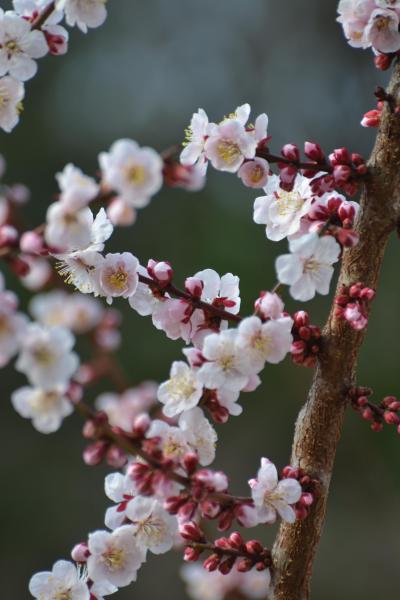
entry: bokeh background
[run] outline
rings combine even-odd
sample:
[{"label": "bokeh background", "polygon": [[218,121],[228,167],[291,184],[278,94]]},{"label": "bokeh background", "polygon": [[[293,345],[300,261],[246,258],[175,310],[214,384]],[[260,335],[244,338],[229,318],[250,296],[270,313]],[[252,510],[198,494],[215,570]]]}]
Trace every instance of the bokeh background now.
[{"label": "bokeh background", "polygon": [[[26,208],[27,219],[39,225],[56,189],[54,174],[71,160],[92,175],[97,169],[97,155],[119,137],[130,137],[159,150],[180,141],[192,113],[201,105],[215,121],[247,100],[256,114],[265,110],[270,118],[270,130],[276,150],[285,142],[319,141],[326,150],[345,145],[367,156],[375,134],[358,126],[362,114],[374,105],[373,89],[387,78],[374,69],[371,53],[349,48],[335,19],[336,0],[246,0],[185,0],[110,0],[107,24],[85,36],[74,30],[67,57],[42,59],[38,76],[28,84],[23,121],[11,135],[1,134],[1,151],[8,161],[7,182],[22,181],[32,189],[32,201]],[[84,467],[81,458],[80,418],[71,416],[56,435],[42,436],[13,411],[9,399],[11,391],[24,382],[10,367],[0,373],[1,409],[0,579],[2,597],[14,600],[28,598],[27,584],[32,572],[48,568],[56,559],[69,556],[70,548],[88,532],[102,527],[104,510],[108,504],[103,492],[105,469]],[[326,525],[315,568],[312,597],[316,600],[398,598],[399,560],[400,440],[392,427],[377,435],[349,410],[338,454]],[[130,250],[142,260],[154,257],[172,260],[178,280],[206,267],[240,275],[244,314],[250,311],[257,292],[274,284],[274,256],[285,251],[287,245],[266,242],[263,228],[252,223],[252,204],[255,194],[232,176],[211,171],[205,191],[195,194],[163,190],[141,214],[133,229],[118,230],[110,246],[115,250]],[[306,396],[312,373],[288,362],[265,368],[262,388],[244,397],[244,415],[219,428],[220,438],[216,464],[230,473],[234,492],[245,492],[247,479],[255,474],[262,454],[282,466],[288,462],[294,420]],[[360,358],[359,383],[374,387],[377,397],[398,392],[399,289],[397,240],[391,240],[366,344]],[[180,357],[181,343],[171,341],[122,303],[115,304],[124,311],[124,339],[120,356],[132,382],[166,379],[171,361]],[[172,554],[152,558],[142,569],[137,583],[119,594],[120,599],[187,598],[184,587],[177,576],[181,558]],[[323,325],[330,302],[321,296],[308,304],[314,323]],[[260,533],[267,544],[273,543],[274,527]],[[288,297],[287,307],[293,311],[297,306]]]}]

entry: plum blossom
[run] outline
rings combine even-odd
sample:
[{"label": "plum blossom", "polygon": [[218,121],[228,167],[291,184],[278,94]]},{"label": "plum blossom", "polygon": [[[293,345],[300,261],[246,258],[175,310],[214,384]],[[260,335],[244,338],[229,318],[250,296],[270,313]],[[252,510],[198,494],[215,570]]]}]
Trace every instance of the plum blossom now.
[{"label": "plum blossom", "polygon": [[376,52],[388,53],[397,52],[400,48],[399,18],[400,14],[400,6],[397,0],[340,0],[338,8],[339,15],[338,20],[342,25],[346,36],[351,46],[365,48],[372,46]]},{"label": "plum blossom", "polygon": [[139,264],[138,259],[130,253],[125,252],[123,253],[110,253],[106,255],[99,271],[99,278],[102,295],[106,296],[108,304],[111,304],[112,298],[117,297],[128,298],[134,294],[138,283],[138,276],[137,271]]},{"label": "plum blossom", "polygon": [[111,533],[104,531],[97,531],[89,535],[88,542],[88,547],[90,555],[87,561],[87,568],[89,577],[97,584],[109,583],[117,587],[122,587],[127,585],[136,580],[137,571],[143,562],[145,557],[143,552],[137,543],[135,536],[135,528],[131,525],[125,525],[118,528]]},{"label": "plum blossom", "polygon": [[105,495],[117,505],[108,508],[105,515],[105,524],[109,529],[113,530],[123,525],[126,517],[126,509],[129,503],[137,494],[136,487],[131,477],[118,472],[106,475],[105,482]]},{"label": "plum blossom", "polygon": [[187,141],[183,144],[185,146],[180,155],[180,160],[183,165],[190,166],[199,165],[201,174],[204,176],[207,166],[204,149],[204,146],[209,133],[209,121],[207,115],[203,109],[199,108],[197,113],[193,114],[190,125],[186,132]]},{"label": "plum blossom", "polygon": [[103,250],[105,241],[112,235],[113,227],[103,208],[100,209],[95,218],[90,208],[85,207],[77,211],[70,209],[67,205],[62,202],[54,202],[48,209],[46,217],[45,239],[48,245],[54,250],[54,254],[59,255],[78,251],[99,252]]},{"label": "plum blossom", "polygon": [[66,23],[70,26],[77,26],[83,33],[87,33],[88,28],[96,28],[102,25],[106,19],[107,15],[106,4],[106,0],[56,0],[56,7],[61,10],[65,10]]},{"label": "plum blossom", "polygon": [[96,408],[107,414],[110,425],[122,428],[126,431],[130,431],[137,416],[144,412],[148,412],[155,404],[157,400],[157,391],[158,387],[156,383],[151,381],[145,381],[138,386],[125,390],[122,394],[110,393],[106,393],[100,394],[96,400]]},{"label": "plum blossom", "polygon": [[2,278],[0,272],[0,366],[4,366],[18,351],[27,327],[27,318],[22,313],[16,312],[17,301],[12,293],[4,290]]},{"label": "plum blossom", "polygon": [[122,199],[136,208],[142,208],[148,205],[152,196],[160,190],[163,180],[162,172],[163,168],[163,162],[159,154],[151,148],[139,146],[134,140],[122,139],[115,142],[108,153],[104,152],[100,154],[99,160],[104,182],[117,192]]},{"label": "plum blossom", "polygon": [[246,386],[249,378],[249,374],[248,367],[245,363],[242,353],[238,351],[237,344],[237,330],[227,330],[222,332],[208,335],[205,339],[202,353],[207,362],[205,362],[198,372],[198,377],[208,389],[213,389],[226,388],[233,391],[237,391]]},{"label": "plum blossom", "polygon": [[31,29],[31,24],[25,19],[11,11],[4,11],[0,8],[0,77],[7,74],[16,79],[22,81],[26,81],[36,75],[37,67],[35,60],[46,55],[48,51],[48,46],[44,34],[40,31]]},{"label": "plum blossom", "polygon": [[205,144],[205,150],[206,156],[210,161],[215,169],[234,173],[238,171],[245,159],[254,159],[258,141],[258,137],[253,130],[249,131],[245,128],[250,112],[250,107],[247,103],[236,109],[235,113],[222,121],[219,125],[214,124],[210,124],[208,137]]},{"label": "plum blossom", "polygon": [[297,480],[292,478],[288,478],[278,481],[278,476],[276,468],[267,458],[261,458],[261,466],[257,474],[257,478],[249,481],[252,497],[257,510],[260,523],[274,523],[278,513],[282,519],[290,523],[294,522],[296,518],[295,512],[291,505],[295,504],[300,499],[302,492],[301,486]]},{"label": "plum blossom", "polygon": [[81,578],[77,568],[72,562],[61,560],[55,563],[51,572],[41,572],[34,575],[31,579],[29,585],[29,591],[33,597],[39,600],[56,600],[64,598],[70,600],[90,600],[90,593],[86,584]]},{"label": "plum blossom", "polygon": [[306,301],[312,299],[317,292],[324,295],[328,294],[330,282],[334,271],[332,264],[338,261],[341,249],[333,237],[327,236],[321,238],[316,234],[312,233],[295,240],[291,241],[289,245],[291,253],[279,256],[276,261],[276,269],[279,282],[290,285],[290,293],[295,300]]},{"label": "plum blossom", "polygon": [[314,197],[310,185],[310,180],[302,175],[297,175],[294,184],[293,190],[289,192],[282,189],[279,184],[279,177],[273,174],[269,179],[267,185],[263,188],[267,195],[256,198],[254,205],[254,223],[266,225],[266,234],[268,238],[273,241],[279,241],[287,237],[295,234],[300,231],[302,218],[306,216],[311,206]]},{"label": "plum blossom", "polygon": [[172,365],[170,373],[170,379],[160,385],[158,392],[158,400],[164,405],[163,410],[164,414],[168,417],[173,417],[196,406],[202,397],[203,389],[202,383],[198,380],[195,372],[183,361],[175,361]]},{"label": "plum blossom", "polygon": [[132,523],[138,545],[145,551],[148,550],[155,554],[161,554],[166,552],[171,549],[174,543],[177,530],[177,519],[169,514],[157,499],[138,496],[129,502],[126,511],[126,515]]},{"label": "plum blossom", "polygon": [[20,114],[22,110],[22,103],[25,93],[24,84],[10,76],[0,77],[0,127],[8,133],[18,124]]},{"label": "plum blossom", "polygon": [[56,178],[61,191],[60,200],[68,211],[73,212],[83,208],[98,195],[100,188],[93,178],[83,174],[80,169],[69,163],[64,167],[63,171],[57,174]]},{"label": "plum blossom", "polygon": [[179,419],[179,426],[182,431],[186,433],[188,442],[191,447],[197,453],[201,466],[209,466],[215,459],[215,452],[217,439],[217,435],[214,429],[210,423],[205,417],[203,412],[198,406],[186,412],[182,413]]},{"label": "plum blossom", "polygon": [[399,14],[393,10],[387,9],[377,9],[372,12],[366,28],[365,33],[366,38],[375,49],[384,53],[397,52],[400,48],[399,18]]},{"label": "plum blossom", "polygon": [[179,461],[186,453],[190,451],[190,448],[186,434],[178,427],[168,425],[166,422],[157,419],[152,421],[150,428],[146,433],[146,439],[159,438],[159,446],[165,457],[169,458],[172,460]]},{"label": "plum blossom", "polygon": [[[41,31],[44,33],[49,50],[52,55],[62,55],[66,53],[68,49],[69,32],[58,23],[64,18],[63,11],[58,10],[54,10],[52,14],[48,16],[45,22],[41,27]],[[16,13],[32,22],[39,12],[48,7],[48,0],[13,0],[13,6]]]},{"label": "plum blossom", "polygon": [[275,364],[281,362],[290,350],[293,339],[291,332],[293,324],[293,320],[289,317],[284,317],[263,323],[259,317],[255,316],[251,316],[242,320],[238,328],[237,343],[237,347],[243,354],[243,361],[248,364],[248,370],[254,369],[257,373],[264,368],[265,362]]},{"label": "plum blossom", "polygon": [[22,417],[32,419],[32,423],[35,429],[42,433],[47,434],[57,431],[60,427],[64,418],[70,415],[73,411],[73,406],[65,394],[65,386],[54,387],[54,389],[46,389],[34,388],[25,386],[12,393],[11,400],[15,409]]},{"label": "plum blossom", "polygon": [[99,279],[99,272],[105,258],[98,252],[92,251],[78,251],[69,254],[57,255],[60,260],[58,267],[58,273],[63,277],[65,282],[74,286],[77,290],[83,294],[90,294],[101,295],[101,291]]},{"label": "plum blossom", "polygon": [[264,158],[256,157],[252,160],[244,161],[237,174],[245,186],[256,189],[264,187],[266,185],[269,175],[269,164]]},{"label": "plum blossom", "polygon": [[33,385],[50,391],[55,385],[66,385],[79,365],[78,356],[71,351],[75,341],[73,335],[67,330],[61,327],[43,327],[35,323],[28,326],[21,344],[21,350],[16,363],[16,369],[25,374]]}]

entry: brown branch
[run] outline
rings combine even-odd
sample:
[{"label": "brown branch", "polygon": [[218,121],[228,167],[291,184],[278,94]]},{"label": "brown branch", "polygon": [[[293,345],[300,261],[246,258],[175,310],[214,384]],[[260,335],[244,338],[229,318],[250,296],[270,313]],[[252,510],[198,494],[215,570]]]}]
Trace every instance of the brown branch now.
[{"label": "brown branch", "polygon": [[52,1],[51,3],[42,10],[34,20],[32,23],[32,30],[40,30],[41,28],[54,11],[55,9],[55,1]]},{"label": "brown branch", "polygon": [[[292,525],[285,524],[281,526],[273,551],[273,561],[275,566],[274,589],[274,600],[307,600],[310,595],[310,583],[314,559],[324,523],[328,493],[337,447],[341,433],[346,404],[347,389],[354,384],[358,355],[365,333],[352,330],[348,324],[336,317],[334,304],[323,333],[323,345],[319,363],[307,402],[299,414],[294,435],[291,464],[305,469],[310,476],[321,480],[321,492],[307,519]],[[360,241],[358,245],[344,252],[338,288],[360,281],[376,290],[386,245],[390,234],[395,230],[400,214],[400,120],[386,105],[383,111],[381,123],[374,149],[369,162],[369,173],[366,178],[361,200],[361,214],[357,225]],[[400,66],[396,64],[388,90],[398,105],[400,100]]]},{"label": "brown branch", "polygon": [[166,286],[149,277],[139,274],[139,281],[160,292],[168,292],[173,296],[180,299],[185,300],[195,308],[204,310],[209,313],[218,318],[238,323],[242,320],[242,316],[234,314],[212,305],[212,304],[205,302],[182,290],[173,285],[172,283]]}]

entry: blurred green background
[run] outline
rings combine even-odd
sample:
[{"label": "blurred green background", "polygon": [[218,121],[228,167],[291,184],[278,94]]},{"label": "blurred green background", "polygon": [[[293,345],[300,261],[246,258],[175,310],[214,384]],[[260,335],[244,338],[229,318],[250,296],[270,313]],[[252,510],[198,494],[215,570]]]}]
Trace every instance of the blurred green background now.
[{"label": "blurred green background", "polygon": [[[358,126],[363,113],[374,106],[373,89],[387,79],[373,67],[372,54],[349,48],[335,19],[336,0],[246,0],[185,0],[110,0],[107,24],[85,36],[74,30],[67,57],[42,59],[38,76],[28,84],[23,120],[12,135],[1,134],[1,149],[8,161],[7,182],[22,181],[32,189],[32,200],[25,210],[33,225],[40,223],[56,189],[54,174],[71,160],[92,175],[97,169],[96,155],[119,137],[130,137],[159,150],[181,140],[192,113],[201,105],[215,121],[247,100],[255,113],[268,112],[274,150],[286,142],[319,141],[327,151],[344,145],[367,156],[375,134]],[[106,469],[83,466],[79,417],[68,418],[57,435],[43,436],[11,409],[10,392],[25,381],[9,367],[1,372],[1,493],[0,497],[1,597],[14,600],[28,598],[27,583],[32,573],[50,567],[57,558],[68,557],[72,545],[103,524],[103,515],[108,502],[102,490]],[[400,493],[400,440],[392,427],[377,435],[349,410],[336,464],[326,525],[315,568],[312,597],[316,600],[398,598],[400,542],[398,516]],[[204,267],[240,275],[244,314],[249,313],[258,291],[274,285],[274,257],[286,250],[286,245],[267,242],[263,228],[252,223],[252,203],[256,193],[243,187],[235,177],[211,171],[205,191],[195,194],[163,190],[141,214],[133,228],[117,231],[110,247],[132,251],[144,262],[150,257],[172,260],[178,281]],[[282,466],[288,462],[294,420],[306,396],[312,373],[287,362],[264,370],[262,388],[243,397],[244,415],[219,428],[218,466],[230,473],[234,492],[245,492],[247,479],[255,474],[262,454]],[[368,335],[360,360],[359,383],[374,387],[377,397],[398,392],[399,287],[396,239],[390,245]],[[181,343],[170,341],[121,301],[114,305],[124,311],[124,339],[120,357],[134,384],[146,379],[165,380],[171,361],[180,357]],[[137,584],[121,591],[119,598],[186,598],[184,588],[177,576],[181,557],[170,554],[149,560],[140,572]],[[315,324],[323,325],[330,301],[320,297],[307,304]],[[274,527],[260,533],[267,544],[273,543]],[[295,310],[296,304],[287,298],[288,310]]]}]

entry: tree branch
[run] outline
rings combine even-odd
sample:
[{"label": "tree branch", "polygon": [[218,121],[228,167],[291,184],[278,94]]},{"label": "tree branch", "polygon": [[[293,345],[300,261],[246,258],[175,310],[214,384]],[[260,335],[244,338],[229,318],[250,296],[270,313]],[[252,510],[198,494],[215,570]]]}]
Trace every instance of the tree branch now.
[{"label": "tree branch", "polygon": [[[299,414],[295,430],[291,463],[295,467],[301,467],[321,482],[321,492],[307,519],[291,525],[285,524],[281,526],[273,550],[273,560],[275,568],[274,587],[274,600],[307,600],[310,595],[310,583],[314,559],[324,523],[329,488],[337,446],[340,438],[346,405],[347,390],[355,381],[358,354],[366,331],[354,331],[346,322],[335,316],[334,304],[323,332],[323,344],[319,362],[307,402]],[[380,127],[373,152],[369,161],[369,173],[366,177],[361,199],[361,214],[357,225],[360,241],[358,245],[344,252],[338,288],[360,281],[376,290],[386,245],[390,234],[396,229],[400,214],[400,120],[386,104],[383,112]],[[398,106],[400,100],[400,66],[396,64],[388,90]]]}]

